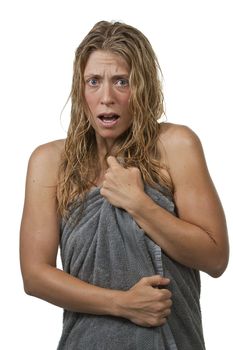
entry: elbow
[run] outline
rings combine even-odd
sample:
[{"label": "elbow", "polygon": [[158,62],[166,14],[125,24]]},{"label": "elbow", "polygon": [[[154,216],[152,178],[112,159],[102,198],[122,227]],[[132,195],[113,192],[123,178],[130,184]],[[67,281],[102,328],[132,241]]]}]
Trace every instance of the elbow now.
[{"label": "elbow", "polygon": [[225,271],[228,265],[229,259],[229,243],[227,239],[220,242],[218,242],[214,241],[214,249],[212,245],[212,249],[206,254],[207,261],[206,259],[206,268],[205,272],[211,276],[211,277],[216,278],[220,277]]},{"label": "elbow", "polygon": [[51,280],[51,267],[54,268],[50,265],[46,265],[44,264],[42,265],[33,267],[30,270],[24,271],[23,276],[23,284],[25,293],[28,295],[40,298],[43,298],[43,296],[45,292],[48,287],[48,285]]},{"label": "elbow", "polygon": [[220,277],[225,271],[227,267],[228,263],[228,255],[226,256],[222,256],[218,258],[215,258],[213,264],[211,264],[211,267],[206,271],[211,277],[216,278]]},{"label": "elbow", "polygon": [[34,280],[33,276],[29,276],[27,277],[23,277],[23,281],[24,291],[27,295],[34,296],[36,295],[36,289]]},{"label": "elbow", "polygon": [[41,290],[43,287],[44,274],[42,269],[37,268],[33,268],[23,274],[23,282],[24,290],[26,294],[32,296],[39,297]]},{"label": "elbow", "polygon": [[226,267],[222,268],[223,267],[218,267],[220,268],[217,268],[209,273],[210,276],[214,278],[218,278],[218,277],[222,276],[222,275],[226,269]]},{"label": "elbow", "polygon": [[209,275],[214,278],[218,278],[219,277],[224,273],[225,269],[218,268],[220,269],[216,269],[209,271],[208,272]]},{"label": "elbow", "polygon": [[26,288],[24,284],[24,291],[27,295],[32,296],[34,296],[33,292],[27,287]]}]

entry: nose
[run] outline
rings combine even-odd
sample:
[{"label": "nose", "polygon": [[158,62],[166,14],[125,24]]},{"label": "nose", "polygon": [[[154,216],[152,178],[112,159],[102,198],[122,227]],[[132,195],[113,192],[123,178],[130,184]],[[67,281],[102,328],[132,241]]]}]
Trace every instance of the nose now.
[{"label": "nose", "polygon": [[101,94],[101,104],[106,105],[110,105],[114,104],[114,97],[113,86],[112,88],[111,84],[106,82],[102,85]]}]

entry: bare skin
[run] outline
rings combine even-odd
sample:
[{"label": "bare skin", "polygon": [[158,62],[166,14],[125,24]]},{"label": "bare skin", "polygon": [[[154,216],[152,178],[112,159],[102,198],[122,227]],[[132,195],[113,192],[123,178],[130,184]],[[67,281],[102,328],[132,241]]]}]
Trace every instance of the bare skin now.
[{"label": "bare skin", "polygon": [[64,140],[59,140],[38,147],[33,153],[29,162],[26,185],[25,203],[22,220],[20,245],[21,265],[25,289],[28,294],[38,297],[68,310],[93,314],[121,316],[126,318],[139,325],[148,327],[161,325],[165,323],[172,304],[170,291],[153,287],[165,286],[169,285],[169,280],[160,276],[145,277],[127,292],[104,289],[86,283],[56,268],[56,261],[59,245],[59,230],[60,218],[57,214],[57,202],[56,197],[57,175],[61,154],[64,144]]},{"label": "bare skin", "polygon": [[[163,160],[168,166],[169,174],[175,186],[175,199],[179,214],[179,218],[174,217],[151,201],[144,192],[140,173],[136,168],[125,169],[120,166],[114,157],[108,158],[109,167],[104,177],[101,192],[111,203],[128,211],[151,238],[164,249],[166,253],[182,264],[204,271],[215,277],[220,276],[226,268],[228,257],[228,248],[227,233],[224,215],[221,205],[208,173],[199,141],[195,134],[185,127],[171,124],[163,124],[160,139],[164,149]],[[158,326],[164,324],[171,311],[171,294],[166,288],[158,289],[158,285],[166,287],[170,281],[160,276],[145,277],[128,291],[119,291],[100,288],[86,283],[56,268],[56,260],[59,244],[59,228],[60,218],[57,214],[56,187],[57,183],[57,173],[61,154],[64,144],[64,140],[59,140],[38,147],[33,153],[29,162],[26,186],[25,203],[21,227],[21,265],[26,293],[43,299],[68,310],[93,314],[111,315],[124,317],[141,326]],[[137,202],[141,202],[140,211],[137,206]],[[179,133],[179,141],[177,141],[177,133]]]},{"label": "bare skin", "polygon": [[[215,277],[220,276],[226,268],[228,260],[228,244],[226,222],[221,204],[208,172],[200,141],[194,133],[186,127],[172,124],[162,124],[158,145],[162,155],[162,162],[168,167],[167,175],[175,186],[174,200],[179,214],[179,219],[154,203],[145,193],[140,172],[137,168],[124,169],[113,156],[108,158],[107,170],[103,158],[107,151],[111,152],[114,142],[132,123],[132,118],[129,112],[128,103],[130,97],[129,68],[125,61],[114,54],[97,50],[90,55],[84,72],[85,84],[85,97],[92,113],[91,124],[95,131],[100,162],[102,169],[95,184],[101,187],[101,194],[113,205],[125,209],[144,230],[147,235],[160,246],[170,257],[189,267],[204,271]],[[84,282],[57,268],[56,261],[59,245],[59,236],[60,218],[57,212],[57,178],[61,155],[64,145],[64,140],[58,140],[39,147],[33,152],[29,162],[26,185],[25,202],[22,219],[20,241],[21,268],[26,292],[68,310],[99,315],[110,315],[124,317],[138,325],[147,327],[163,325],[171,311],[172,295],[167,288],[169,280],[160,276],[145,277],[127,291],[110,290],[94,286]]]},{"label": "bare skin", "polygon": [[145,194],[140,172],[137,168],[124,169],[114,157],[108,157],[108,163],[109,167],[104,177],[103,185],[100,193],[113,205],[124,209],[130,213],[135,220],[151,239],[157,243],[169,256],[183,265],[206,272],[214,277],[220,276],[225,269],[228,261],[228,244],[226,222],[221,204],[208,172],[201,144],[197,136],[187,127],[168,124],[164,124],[160,140],[164,147],[160,146],[164,157],[163,162],[168,166],[169,175],[175,187],[174,199],[177,207],[179,218],[175,217],[157,205]]}]

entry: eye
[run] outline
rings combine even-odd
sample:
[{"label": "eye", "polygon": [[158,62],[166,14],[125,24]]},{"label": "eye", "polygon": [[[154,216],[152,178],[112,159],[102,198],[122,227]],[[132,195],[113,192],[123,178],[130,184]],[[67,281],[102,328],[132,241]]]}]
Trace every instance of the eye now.
[{"label": "eye", "polygon": [[91,78],[87,80],[87,84],[90,86],[94,87],[98,85],[98,79],[94,78]]},{"label": "eye", "polygon": [[128,79],[125,79],[121,78],[123,79],[119,79],[116,81],[116,85],[120,87],[125,87],[129,85],[129,83]]}]

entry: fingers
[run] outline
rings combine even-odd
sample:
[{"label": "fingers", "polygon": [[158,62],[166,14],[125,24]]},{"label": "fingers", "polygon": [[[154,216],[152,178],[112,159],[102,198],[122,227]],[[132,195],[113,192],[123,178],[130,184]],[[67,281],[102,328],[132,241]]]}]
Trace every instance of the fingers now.
[{"label": "fingers", "polygon": [[[170,279],[163,277],[159,275],[155,275],[153,276],[147,277],[143,277],[139,283],[141,283],[145,285],[146,286],[150,286],[156,288],[163,286],[167,286],[170,282]],[[164,288],[160,288],[160,300],[162,301],[169,300],[169,305],[166,306],[170,307],[172,303],[170,299],[172,295],[172,294],[169,290]]]},{"label": "fingers", "polygon": [[118,161],[114,156],[108,156],[107,159],[107,163],[109,167],[122,167]]},{"label": "fingers", "polygon": [[128,318],[133,322],[139,325],[147,327],[159,326],[167,322],[167,317],[171,314],[172,299],[171,301],[172,293],[166,288],[158,288],[158,286],[165,286],[169,284],[170,280],[159,275],[156,275],[148,277],[144,277],[126,293],[128,293],[126,311],[127,309],[128,314],[126,318]]},{"label": "fingers", "polygon": [[153,275],[155,276],[145,277],[141,279],[142,283],[155,287],[161,286],[165,286],[169,284],[170,282],[171,281],[167,278],[163,277],[159,275]]}]

